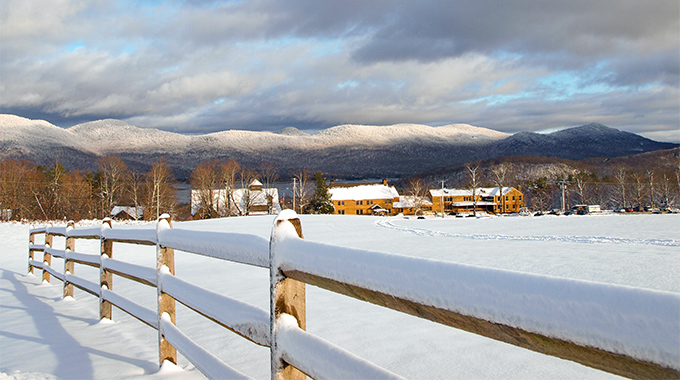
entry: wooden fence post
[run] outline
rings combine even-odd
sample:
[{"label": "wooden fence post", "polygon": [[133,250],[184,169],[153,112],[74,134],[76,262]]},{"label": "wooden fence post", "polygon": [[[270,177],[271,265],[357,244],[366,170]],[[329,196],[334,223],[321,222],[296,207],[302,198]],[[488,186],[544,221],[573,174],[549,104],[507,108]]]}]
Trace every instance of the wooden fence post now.
[{"label": "wooden fence post", "polygon": [[163,362],[167,360],[177,365],[177,350],[165,338],[162,332],[161,323],[161,318],[164,313],[169,314],[172,323],[176,325],[176,307],[174,298],[163,292],[160,277],[161,270],[165,267],[173,275],[175,274],[174,255],[174,249],[170,248],[164,247],[159,243],[158,235],[162,229],[172,229],[171,217],[167,214],[162,214],[157,221],[157,268],[158,310],[158,315],[159,327],[158,331],[159,351],[159,366],[162,366]]},{"label": "wooden fence post", "polygon": [[32,265],[31,266],[31,261],[34,260],[34,250],[30,247],[35,244],[35,234],[29,231],[29,244],[28,265],[28,273],[30,274],[34,273],[34,269]]},{"label": "wooden fence post", "polygon": [[71,237],[68,237],[68,232],[75,228],[75,224],[73,220],[67,222],[65,242],[64,269],[64,282],[63,297],[73,297],[74,291],[73,285],[66,280],[67,274],[74,274],[74,262],[67,258],[67,251],[75,252],[75,238]]},{"label": "wooden fence post", "polygon": [[277,351],[276,326],[276,320],[281,313],[289,314],[296,318],[298,325],[302,330],[306,330],[306,306],[305,283],[286,277],[280,271],[276,257],[276,247],[277,233],[284,223],[290,223],[294,227],[298,237],[303,238],[300,220],[296,213],[291,210],[283,210],[275,220],[270,241],[270,318],[271,378],[278,380],[304,380],[308,377],[296,368],[283,361]]},{"label": "wooden fence post", "polygon": [[112,319],[112,304],[104,299],[101,289],[105,288],[109,290],[113,290],[112,282],[113,278],[112,273],[107,270],[101,265],[101,261],[105,258],[112,258],[113,254],[113,241],[106,240],[104,237],[104,230],[108,228],[112,228],[112,222],[110,218],[106,218],[102,220],[100,246],[101,246],[100,265],[100,311],[100,320],[105,318]]},{"label": "wooden fence post", "polygon": [[53,243],[53,235],[47,232],[46,228],[45,237],[45,246],[43,258],[43,264],[42,281],[50,282],[50,274],[45,267],[45,264],[51,265],[51,255],[48,251],[48,248],[51,248]]}]

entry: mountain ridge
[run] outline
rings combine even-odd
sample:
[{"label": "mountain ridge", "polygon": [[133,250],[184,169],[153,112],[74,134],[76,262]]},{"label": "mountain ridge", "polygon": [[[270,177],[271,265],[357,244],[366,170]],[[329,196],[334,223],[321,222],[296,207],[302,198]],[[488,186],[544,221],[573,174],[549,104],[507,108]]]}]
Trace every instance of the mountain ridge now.
[{"label": "mountain ridge", "polygon": [[208,159],[233,159],[245,166],[256,167],[265,162],[274,162],[284,174],[305,168],[321,171],[337,177],[402,177],[444,166],[504,156],[523,155],[553,156],[570,159],[594,157],[613,157],[653,150],[673,148],[679,144],[656,142],[637,135],[594,123],[546,134],[522,132],[513,135],[467,124],[453,124],[436,127],[418,124],[398,124],[383,126],[347,124],[335,126],[309,135],[293,127],[276,132],[262,131],[229,130],[200,135],[186,135],[154,129],[140,128],[117,119],[104,119],[76,125],[66,129],[54,126],[45,121],[28,119],[13,115],[0,115],[0,157],[31,159],[38,164],[49,166],[57,160],[69,169],[95,170],[97,158],[106,155],[118,155],[130,166],[145,171],[158,157],[163,156],[179,178],[185,179],[197,164]]}]

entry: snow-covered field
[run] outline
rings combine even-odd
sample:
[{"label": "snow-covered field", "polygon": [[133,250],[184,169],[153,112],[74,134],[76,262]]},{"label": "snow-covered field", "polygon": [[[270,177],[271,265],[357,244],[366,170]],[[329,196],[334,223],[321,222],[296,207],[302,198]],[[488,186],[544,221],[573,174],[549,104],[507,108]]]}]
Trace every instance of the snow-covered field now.
[{"label": "snow-covered field", "polygon": [[[621,215],[430,219],[425,220],[358,216],[325,216],[301,215],[305,240],[519,272],[614,284],[665,292],[680,293],[680,215]],[[26,275],[28,225],[0,224],[0,378],[37,379],[202,378],[201,374],[181,356],[179,366],[157,369],[156,331],[114,308],[113,322],[99,323],[97,299],[77,289],[74,299],[61,300],[61,283],[41,284],[39,276]],[[615,376],[570,362],[536,353],[307,286],[307,330],[406,378],[535,379],[611,378]],[[267,270],[176,252],[176,272],[182,278],[268,310],[269,274]],[[189,336],[241,372],[260,379],[269,378],[269,350],[250,343],[179,306],[177,324]],[[248,217],[177,223],[175,228],[251,233],[269,239],[273,217]],[[153,309],[156,295],[154,290],[116,276],[114,290]],[[154,266],[154,248],[119,244],[114,247],[114,258],[149,266]],[[98,252],[98,242],[78,240],[77,252]],[[76,265],[76,273],[97,282],[98,270]],[[55,240],[55,247],[60,247],[63,241]],[[53,259],[54,266],[59,267],[60,261]]]}]

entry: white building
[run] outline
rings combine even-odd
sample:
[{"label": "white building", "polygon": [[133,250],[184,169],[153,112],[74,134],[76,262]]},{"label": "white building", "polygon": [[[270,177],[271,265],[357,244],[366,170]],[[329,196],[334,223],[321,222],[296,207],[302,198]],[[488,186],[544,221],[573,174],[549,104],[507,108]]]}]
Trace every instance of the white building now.
[{"label": "white building", "polygon": [[[255,215],[278,214],[281,210],[277,188],[264,188],[261,182],[257,180],[253,180],[247,188],[235,189],[229,194],[226,189],[211,190],[212,196],[212,203],[213,213],[219,216],[244,215]],[[204,205],[206,199],[210,199],[205,190],[197,190],[191,189],[191,212],[192,217],[201,212],[205,212],[208,205]]]}]

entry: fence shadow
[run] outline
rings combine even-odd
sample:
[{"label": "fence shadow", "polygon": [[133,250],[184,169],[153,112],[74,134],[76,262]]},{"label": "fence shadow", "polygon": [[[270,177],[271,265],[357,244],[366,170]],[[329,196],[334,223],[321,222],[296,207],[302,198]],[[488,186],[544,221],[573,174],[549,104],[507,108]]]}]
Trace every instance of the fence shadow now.
[{"label": "fence shadow", "polygon": [[[14,332],[0,332],[4,338],[9,339],[37,343],[48,347],[54,356],[55,368],[50,372],[59,378],[69,379],[82,378],[94,378],[94,371],[92,359],[93,355],[116,361],[124,362],[142,369],[144,374],[155,373],[158,369],[157,364],[151,361],[120,355],[83,345],[69,332],[60,319],[70,319],[91,326],[99,322],[98,318],[82,318],[55,312],[55,308],[51,304],[59,301],[60,297],[52,298],[31,294],[26,287],[30,277],[11,271],[0,269],[0,278],[9,282],[14,290],[6,289],[16,301],[16,305],[8,305],[7,302],[3,302],[2,308],[10,308],[24,311],[31,320],[37,336],[32,336]],[[39,281],[38,277],[34,278]]]}]

